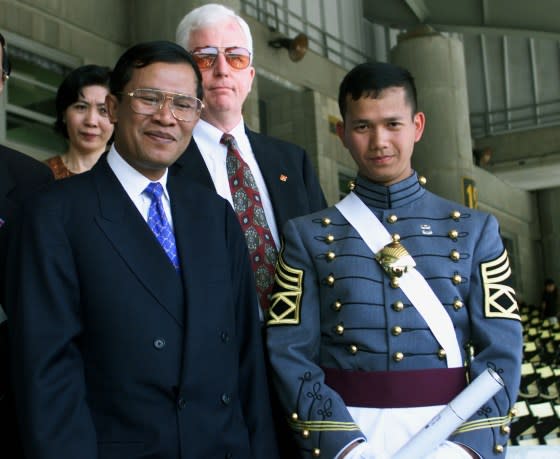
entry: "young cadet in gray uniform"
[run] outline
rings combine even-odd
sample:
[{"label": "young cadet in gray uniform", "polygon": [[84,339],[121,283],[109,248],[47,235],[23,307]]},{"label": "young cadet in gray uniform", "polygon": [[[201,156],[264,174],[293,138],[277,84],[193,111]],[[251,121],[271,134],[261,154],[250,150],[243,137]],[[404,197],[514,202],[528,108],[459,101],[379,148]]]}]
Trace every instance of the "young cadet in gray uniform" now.
[{"label": "young cadet in gray uniform", "polygon": [[340,84],[339,105],[343,120],[337,127],[337,133],[359,167],[353,193],[335,206],[288,222],[284,228],[284,241],[277,266],[276,283],[267,322],[267,342],[276,386],[286,415],[304,457],[345,458],[385,458],[393,454],[478,375],[490,367],[501,375],[506,385],[428,457],[433,458],[504,458],[513,406],[517,396],[522,352],[522,333],[515,293],[509,284],[510,270],[508,258],[500,237],[496,217],[471,209],[429,193],[410,164],[415,143],[422,137],[425,121],[424,114],[417,111],[415,82],[408,71],[387,63],[364,63],[351,70]]}]

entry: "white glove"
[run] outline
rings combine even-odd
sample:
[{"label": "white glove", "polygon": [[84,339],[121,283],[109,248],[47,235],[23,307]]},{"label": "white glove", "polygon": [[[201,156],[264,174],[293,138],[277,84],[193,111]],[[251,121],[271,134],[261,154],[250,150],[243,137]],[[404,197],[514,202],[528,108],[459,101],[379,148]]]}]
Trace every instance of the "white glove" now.
[{"label": "white glove", "polygon": [[425,459],[472,459],[472,457],[459,445],[453,442],[449,441],[445,441],[435,450],[425,457]]},{"label": "white glove", "polygon": [[343,459],[390,459],[390,456],[382,452],[376,452],[372,444],[365,442],[363,442],[349,452]]}]

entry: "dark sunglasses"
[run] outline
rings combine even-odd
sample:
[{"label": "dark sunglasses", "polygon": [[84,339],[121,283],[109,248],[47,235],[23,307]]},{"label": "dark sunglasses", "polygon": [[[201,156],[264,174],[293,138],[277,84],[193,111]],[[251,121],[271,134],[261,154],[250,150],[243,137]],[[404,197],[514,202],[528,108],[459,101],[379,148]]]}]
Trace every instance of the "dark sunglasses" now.
[{"label": "dark sunglasses", "polygon": [[211,68],[214,64],[220,52],[224,54],[226,61],[231,68],[238,70],[246,69],[251,63],[251,53],[246,48],[234,46],[234,47],[221,48],[212,46],[206,46],[204,47],[195,48],[191,53],[200,70],[205,70]]}]

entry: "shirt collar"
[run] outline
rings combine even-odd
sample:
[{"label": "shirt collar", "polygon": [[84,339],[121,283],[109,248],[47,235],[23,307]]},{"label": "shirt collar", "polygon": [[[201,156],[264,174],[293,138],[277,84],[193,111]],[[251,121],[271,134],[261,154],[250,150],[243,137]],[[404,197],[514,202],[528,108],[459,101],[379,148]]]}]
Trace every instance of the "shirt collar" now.
[{"label": "shirt collar", "polygon": [[[200,119],[196,124],[193,130],[193,138],[199,147],[201,144],[214,146],[219,145],[222,136],[224,132],[204,120]],[[242,155],[246,152],[252,152],[248,138],[245,131],[245,126],[242,118],[239,123],[231,130],[228,133],[234,137]],[[226,150],[224,145],[224,155]]]},{"label": "shirt collar", "polygon": [[[147,185],[153,181],[149,179],[135,169],[127,162],[121,156],[116,149],[113,142],[107,156],[107,161],[119,181],[129,196],[134,197],[141,195],[147,186]],[[163,187],[165,197],[169,199],[168,192],[166,186],[168,174],[168,169],[166,169],[162,177],[157,182],[161,183]]]}]

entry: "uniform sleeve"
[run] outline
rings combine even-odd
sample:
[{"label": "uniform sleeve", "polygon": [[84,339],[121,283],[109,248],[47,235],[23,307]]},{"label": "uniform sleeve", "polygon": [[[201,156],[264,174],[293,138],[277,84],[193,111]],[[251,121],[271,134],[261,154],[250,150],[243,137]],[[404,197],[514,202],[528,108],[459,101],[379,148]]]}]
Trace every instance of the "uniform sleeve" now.
[{"label": "uniform sleeve", "polygon": [[267,322],[267,346],[273,374],[273,384],[283,407],[285,416],[295,436],[303,457],[335,457],[340,450],[352,441],[364,437],[349,413],[344,402],[338,394],[325,384],[324,370],[318,365],[321,334],[321,308],[319,296],[319,281],[315,273],[314,261],[309,253],[303,238],[306,231],[304,225],[298,226],[293,219],[284,226],[284,239],[277,266],[275,288]]},{"label": "uniform sleeve", "polygon": [[16,249],[19,264],[14,265],[16,271],[9,276],[14,280],[8,293],[8,300],[11,358],[17,411],[26,457],[37,459],[53,459],[70,458],[97,459],[96,435],[87,403],[82,360],[78,345],[82,327],[79,292],[79,284],[69,241],[65,233],[61,212],[52,201],[40,199],[26,205]]},{"label": "uniform sleeve", "polygon": [[465,444],[476,451],[482,457],[504,457],[509,431],[509,424],[511,420],[511,409],[516,401],[520,379],[522,352],[522,330],[517,302],[514,290],[511,285],[511,269],[506,251],[502,243],[496,218],[489,215],[485,220],[473,253],[469,298],[467,302],[470,318],[471,331],[470,335],[474,356],[470,364],[470,379],[472,380],[488,368],[496,369],[506,385],[469,420],[459,428],[451,439],[456,442]]}]

